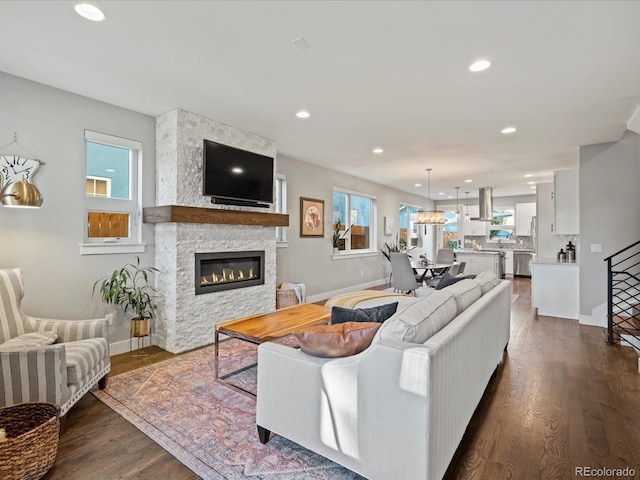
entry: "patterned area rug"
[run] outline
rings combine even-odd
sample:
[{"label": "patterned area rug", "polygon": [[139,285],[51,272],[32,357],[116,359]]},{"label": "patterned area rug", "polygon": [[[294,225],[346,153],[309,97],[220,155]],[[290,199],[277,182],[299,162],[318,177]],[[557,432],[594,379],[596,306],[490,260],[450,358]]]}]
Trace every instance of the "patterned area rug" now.
[{"label": "patterned area rug", "polygon": [[[214,347],[208,347],[162,362],[109,378],[108,389],[92,391],[94,395],[138,428],[203,479],[326,480],[358,479],[362,477],[296,444],[276,435],[264,446],[259,442],[255,422],[255,400],[213,381],[213,369]],[[220,374],[256,362],[256,347],[246,342],[230,339],[220,343]],[[233,377],[234,384],[255,392],[255,367]]]}]

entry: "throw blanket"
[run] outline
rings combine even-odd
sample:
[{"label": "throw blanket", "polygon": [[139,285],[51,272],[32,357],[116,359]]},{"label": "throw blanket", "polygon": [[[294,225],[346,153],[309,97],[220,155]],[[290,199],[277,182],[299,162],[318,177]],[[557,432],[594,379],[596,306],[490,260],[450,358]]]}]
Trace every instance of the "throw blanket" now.
[{"label": "throw blanket", "polygon": [[325,303],[325,306],[330,307],[337,306],[347,308],[354,308],[359,303],[366,300],[389,296],[409,296],[409,295],[397,293],[372,290],[363,290],[359,291],[337,295],[331,298]]},{"label": "throw blanket", "polygon": [[293,289],[299,303],[305,303],[306,297],[306,289],[305,284],[299,283],[283,282],[279,288],[283,290]]}]

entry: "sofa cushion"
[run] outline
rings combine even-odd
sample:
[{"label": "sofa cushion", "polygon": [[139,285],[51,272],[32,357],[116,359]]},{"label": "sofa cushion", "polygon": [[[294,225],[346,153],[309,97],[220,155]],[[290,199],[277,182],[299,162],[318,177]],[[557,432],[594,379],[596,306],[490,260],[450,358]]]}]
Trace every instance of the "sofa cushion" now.
[{"label": "sofa cushion", "polygon": [[383,324],[376,338],[381,339],[390,339],[418,343],[423,343],[445,326],[456,316],[457,307],[456,302],[452,295],[445,290],[432,292],[433,293],[397,311],[395,315]]},{"label": "sofa cushion", "polygon": [[471,279],[460,279],[462,280],[445,288],[444,290],[452,295],[456,303],[457,315],[458,315],[473,303],[479,299],[482,295],[481,287],[479,283]]},{"label": "sofa cushion", "polygon": [[398,301],[384,305],[376,306],[376,307],[352,309],[333,306],[331,312],[331,317],[330,324],[336,324],[350,321],[357,322],[373,322],[382,323],[390,317],[396,312],[398,305]]},{"label": "sofa cushion", "polygon": [[57,340],[58,336],[55,332],[48,331],[42,332],[35,332],[23,334],[9,340],[1,344],[0,345],[0,351],[7,352],[14,351],[29,350],[43,346],[52,344]]},{"label": "sofa cushion", "polygon": [[376,322],[346,322],[332,325],[320,325],[307,328],[293,333],[300,345],[301,350],[306,353],[311,355],[330,358],[350,356],[361,352],[367,348],[381,324]]},{"label": "sofa cushion", "polygon": [[86,379],[87,375],[95,369],[108,355],[108,347],[106,338],[102,338],[88,339],[71,342],[65,342],[67,367],[68,385],[78,385]]},{"label": "sofa cushion", "polygon": [[481,285],[482,296],[500,283],[500,281],[494,272],[490,271],[484,271],[475,276],[475,280]]}]

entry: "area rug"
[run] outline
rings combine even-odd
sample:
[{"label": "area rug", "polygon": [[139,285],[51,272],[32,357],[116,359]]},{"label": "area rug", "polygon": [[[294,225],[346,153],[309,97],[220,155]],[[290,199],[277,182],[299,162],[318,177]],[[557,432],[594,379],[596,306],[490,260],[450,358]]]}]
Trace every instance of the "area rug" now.
[{"label": "area rug", "polygon": [[[134,425],[203,479],[320,480],[354,480],[362,477],[294,443],[275,434],[265,446],[259,442],[255,422],[255,400],[213,380],[214,347],[207,347],[178,357],[112,377],[106,389],[93,391],[94,395]],[[256,362],[256,346],[233,338],[220,343],[220,374]],[[255,367],[233,377],[234,383],[255,392]]]}]

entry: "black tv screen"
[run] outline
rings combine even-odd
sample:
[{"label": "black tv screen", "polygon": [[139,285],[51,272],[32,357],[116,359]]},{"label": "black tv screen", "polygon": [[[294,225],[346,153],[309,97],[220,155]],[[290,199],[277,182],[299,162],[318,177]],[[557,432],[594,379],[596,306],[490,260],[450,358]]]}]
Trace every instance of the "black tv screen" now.
[{"label": "black tv screen", "polygon": [[[214,142],[205,139],[203,150],[203,195],[220,199],[219,203],[230,203],[234,200],[238,200],[242,202],[273,203],[274,158]],[[229,199],[231,202],[224,202]]]}]

